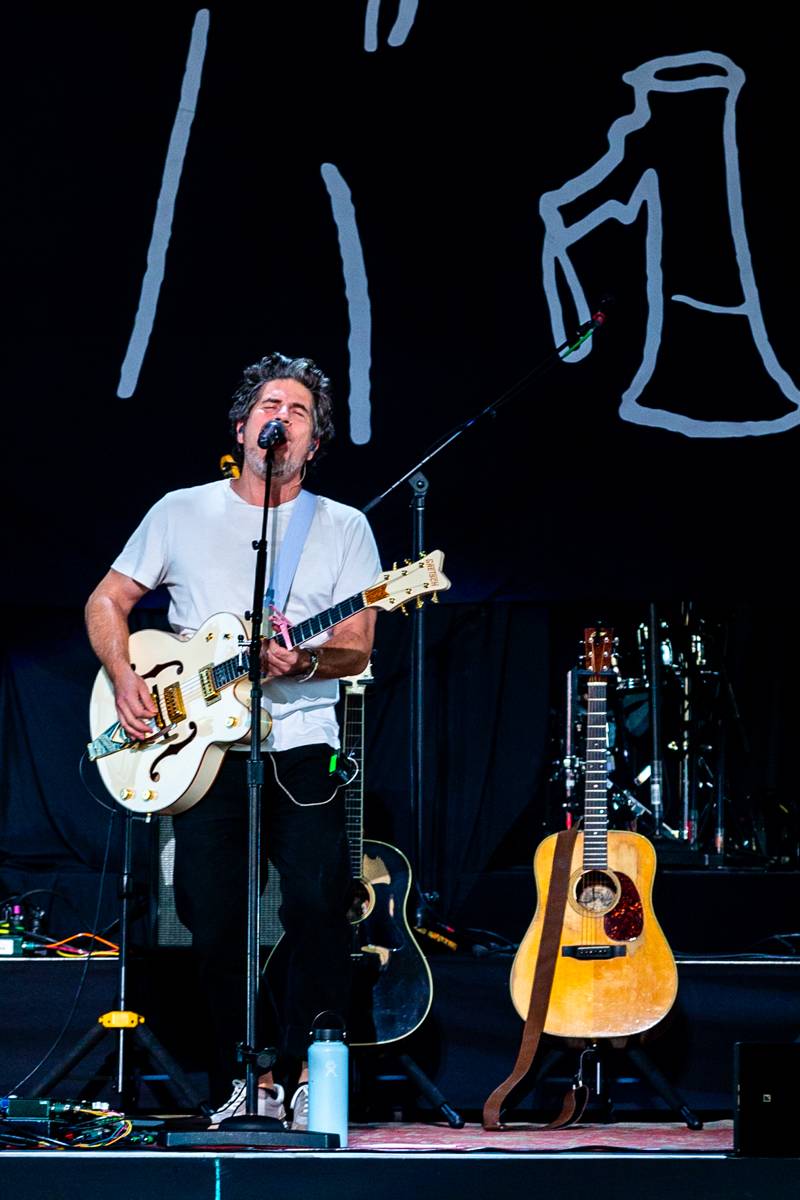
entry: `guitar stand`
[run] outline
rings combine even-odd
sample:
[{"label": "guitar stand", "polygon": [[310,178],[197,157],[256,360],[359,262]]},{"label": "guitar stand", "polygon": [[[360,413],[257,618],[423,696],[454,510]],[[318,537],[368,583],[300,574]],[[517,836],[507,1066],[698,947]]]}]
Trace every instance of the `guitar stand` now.
[{"label": "guitar stand", "polygon": [[[454,1129],[462,1129],[465,1124],[465,1119],[449,1105],[446,1099],[433,1082],[408,1054],[402,1053],[396,1055],[395,1059],[402,1071],[405,1078],[415,1085],[417,1090],[441,1115],[450,1127]],[[387,1056],[385,1052],[379,1055],[379,1059],[385,1060]]]},{"label": "guitar stand", "polygon": [[[569,1125],[580,1119],[593,1092],[601,1110],[601,1120],[610,1121],[613,1107],[607,1081],[608,1050],[613,1050],[625,1054],[642,1079],[646,1080],[672,1111],[679,1114],[689,1129],[698,1130],[703,1129],[703,1122],[688,1106],[684,1100],[634,1038],[589,1041],[580,1051],[579,1063],[572,1087],[576,1097],[576,1112]],[[569,1051],[557,1046],[546,1056],[535,1080],[537,1085]],[[592,1083],[589,1079],[590,1071],[595,1076]]]},{"label": "guitar stand", "polygon": [[203,1104],[183,1070],[144,1023],[144,1016],[126,1009],[127,964],[129,907],[132,894],[132,841],[130,831],[134,814],[126,809],[124,830],[123,871],[120,883],[120,935],[118,981],[118,1009],[100,1015],[97,1021],[75,1045],[58,1059],[28,1092],[29,1097],[38,1097],[48,1093],[108,1035],[116,1036],[116,1095],[123,1112],[135,1099],[128,1069],[128,1044],[132,1041],[139,1043],[150,1060],[158,1069],[180,1107],[190,1112],[200,1111]]}]

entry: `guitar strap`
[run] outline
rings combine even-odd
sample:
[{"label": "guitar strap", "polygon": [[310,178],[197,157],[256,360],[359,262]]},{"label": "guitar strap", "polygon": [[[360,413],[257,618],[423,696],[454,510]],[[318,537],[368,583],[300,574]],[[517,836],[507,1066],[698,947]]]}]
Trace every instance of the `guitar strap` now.
[{"label": "guitar strap", "polygon": [[[569,830],[561,831],[557,836],[543,921],[542,931],[532,985],[529,1006],[517,1059],[511,1075],[492,1092],[485,1103],[483,1111],[483,1129],[503,1131],[506,1127],[502,1121],[503,1104],[511,1091],[526,1078],[531,1068],[545,1023],[555,970],[567,896],[573,850],[579,829],[577,824]],[[578,1119],[584,1107],[576,1114],[578,1098],[574,1090],[566,1095],[561,1114],[546,1128],[560,1128]]]},{"label": "guitar strap", "polygon": [[277,555],[273,560],[273,564],[265,599],[265,609],[269,615],[271,606],[283,612],[316,509],[317,496],[303,489],[299,494],[295,502],[288,525]]}]

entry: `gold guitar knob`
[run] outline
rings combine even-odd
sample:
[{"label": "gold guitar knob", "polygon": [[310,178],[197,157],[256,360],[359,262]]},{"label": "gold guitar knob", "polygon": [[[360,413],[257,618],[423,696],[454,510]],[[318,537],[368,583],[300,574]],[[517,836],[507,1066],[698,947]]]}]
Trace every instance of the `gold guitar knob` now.
[{"label": "gold guitar knob", "polygon": [[135,794],[133,790],[129,788],[124,788],[120,790],[119,797],[120,800],[123,801],[129,800],[133,798]]},{"label": "gold guitar knob", "polygon": [[239,716],[231,715],[226,718],[226,728],[233,728],[237,727],[240,723]]},{"label": "gold guitar knob", "polygon": [[158,793],[155,791],[150,789],[146,789],[142,794],[141,799],[144,801],[154,801],[157,797]]}]

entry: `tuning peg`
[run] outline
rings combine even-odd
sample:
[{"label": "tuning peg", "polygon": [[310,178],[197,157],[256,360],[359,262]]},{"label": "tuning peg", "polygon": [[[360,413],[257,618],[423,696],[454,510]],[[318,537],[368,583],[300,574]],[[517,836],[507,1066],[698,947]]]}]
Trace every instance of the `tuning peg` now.
[{"label": "tuning peg", "polygon": [[408,616],[409,615],[407,610],[404,604],[400,604],[400,608],[404,616]]},{"label": "tuning peg", "polygon": [[438,604],[439,600],[438,593],[433,593],[431,597],[431,602],[434,604]]},{"label": "tuning peg", "polygon": [[410,558],[405,558],[404,561],[405,565],[410,565],[412,560],[408,559]]},{"label": "tuning peg", "polygon": [[421,609],[424,605],[424,601],[422,597],[418,596],[416,600],[416,606],[417,610]]},{"label": "tuning peg", "polygon": [[393,564],[392,570],[397,570],[398,566],[398,565],[397,561],[394,561]]}]

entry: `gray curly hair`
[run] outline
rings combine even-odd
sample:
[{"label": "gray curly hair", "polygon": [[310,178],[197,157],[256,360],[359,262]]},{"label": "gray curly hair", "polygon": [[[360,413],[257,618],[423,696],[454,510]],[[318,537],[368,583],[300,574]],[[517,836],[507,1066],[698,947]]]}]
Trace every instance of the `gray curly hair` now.
[{"label": "gray curly hair", "polygon": [[[307,358],[290,358],[276,351],[265,356],[259,361],[245,368],[241,382],[233,395],[233,402],[228,413],[236,461],[241,466],[243,459],[243,449],[237,439],[238,424],[245,420],[256,403],[263,384],[273,380],[292,379],[302,384],[311,392],[313,399],[313,435],[318,440],[320,449],[334,437],[332,414],[331,381],[314,362]],[[319,460],[320,454],[318,450],[315,461]]]}]

